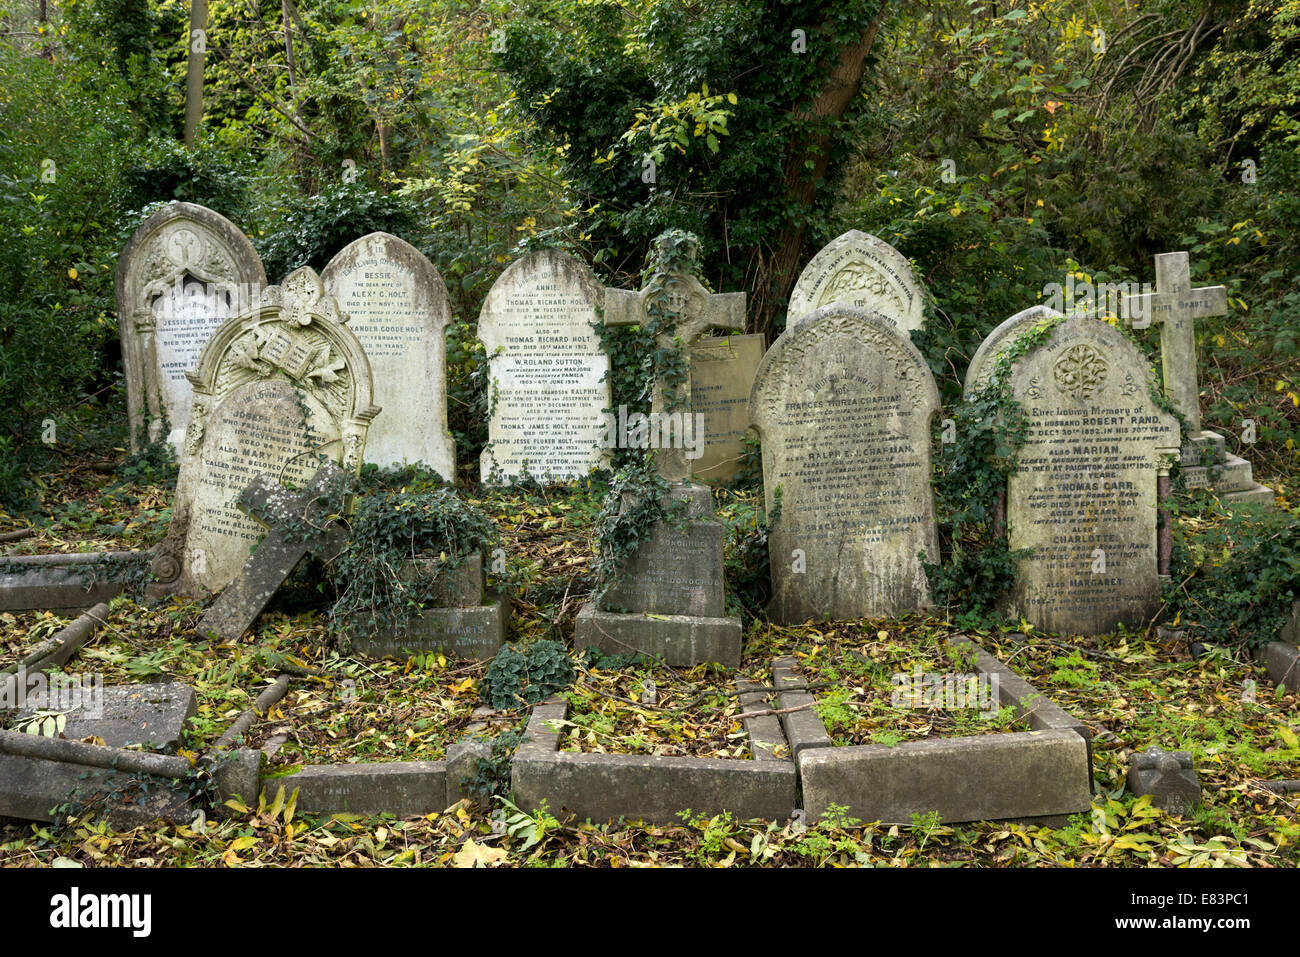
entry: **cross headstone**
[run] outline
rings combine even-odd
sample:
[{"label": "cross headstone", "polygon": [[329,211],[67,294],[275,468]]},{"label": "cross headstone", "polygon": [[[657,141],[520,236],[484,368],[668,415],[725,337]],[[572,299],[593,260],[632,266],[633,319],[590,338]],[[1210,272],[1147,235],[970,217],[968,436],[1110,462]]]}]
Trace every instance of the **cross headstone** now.
[{"label": "cross headstone", "polygon": [[445,285],[435,266],[415,247],[395,235],[377,231],[354,241],[333,257],[320,276],[327,293],[336,299],[344,322],[361,343],[373,372],[376,404],[384,410],[374,419],[366,439],[366,461],[384,467],[421,462],[450,483],[455,480],[455,445],[447,424],[446,329],[451,319],[451,305]]},{"label": "cross headstone", "polygon": [[1156,288],[1154,292],[1125,296],[1122,302],[1123,314],[1135,328],[1145,328],[1154,323],[1160,323],[1163,378],[1166,394],[1185,420],[1190,433],[1189,438],[1201,432],[1201,422],[1194,320],[1227,314],[1227,295],[1225,286],[1191,288],[1188,252],[1155,255]]},{"label": "cross headstone", "polygon": [[336,556],[346,543],[346,526],[330,517],[328,506],[340,508],[348,485],[346,473],[334,464],[325,462],[302,492],[291,492],[268,475],[258,474],[239,496],[239,507],[269,527],[269,531],[245,564],[239,575],[224,590],[195,629],[200,636],[229,641],[236,640],[248,630],[301,559],[310,553],[325,562]]},{"label": "cross headstone", "polygon": [[[649,321],[648,303],[658,287],[666,289],[667,309],[671,319],[657,337],[656,344],[661,349],[681,348],[687,358],[693,345],[710,330],[744,331],[746,293],[709,293],[689,269],[696,257],[699,242],[689,235],[684,248],[686,263],[682,270],[670,273],[656,272],[641,291],[606,288],[604,323],[611,326],[644,325]],[[660,377],[655,380],[652,397],[652,413],[671,414],[693,412],[689,373],[678,386],[676,408],[666,408],[670,386]],[[656,457],[657,470],[670,481],[690,481],[692,462],[686,458],[684,448],[659,448]],[[663,233],[656,241],[663,259],[666,243],[672,241]]]}]

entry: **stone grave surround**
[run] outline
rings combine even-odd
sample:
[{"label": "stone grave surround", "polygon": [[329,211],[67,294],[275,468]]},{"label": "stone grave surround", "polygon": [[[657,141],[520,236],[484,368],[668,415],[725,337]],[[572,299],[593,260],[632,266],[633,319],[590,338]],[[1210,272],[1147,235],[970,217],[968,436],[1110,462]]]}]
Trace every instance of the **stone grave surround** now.
[{"label": "stone grave surround", "polygon": [[187,203],[169,203],[150,216],[134,233],[120,254],[115,280],[119,328],[126,384],[131,449],[138,452],[142,440],[158,441],[164,417],[171,431],[166,437],[179,458],[192,400],[191,384],[187,377],[212,333],[226,320],[248,309],[267,283],[263,266],[249,239],[225,217],[203,206]]},{"label": "stone grave surround", "polygon": [[921,327],[924,317],[924,291],[907,258],[891,245],[875,236],[856,230],[850,230],[828,244],[812,258],[801,274],[790,295],[786,325],[790,328],[804,322],[815,311],[833,303],[841,303],[877,313],[907,332]]},{"label": "stone grave surround", "polygon": [[336,299],[344,321],[363,347],[375,381],[375,402],[383,410],[372,423],[366,441],[366,460],[382,467],[421,462],[450,483],[455,480],[455,446],[447,424],[446,330],[451,318],[451,305],[445,285],[435,266],[415,247],[396,236],[378,231],[356,240],[336,254],[320,275],[327,294]]},{"label": "stone grave surround", "polygon": [[765,337],[761,334],[703,337],[691,346],[691,391],[693,411],[703,416],[704,440],[700,457],[691,464],[694,479],[712,484],[724,483],[734,478],[740,469],[740,460],[744,453],[744,441],[749,431],[748,402],[754,378],[765,351]]},{"label": "stone grave surround", "polygon": [[749,408],[751,420],[762,440],[764,503],[771,516],[781,489],[781,512],[768,533],[774,595],[767,611],[774,621],[784,624],[893,615],[931,605],[920,553],[937,562],[938,547],[931,482],[931,423],[940,406],[939,392],[925,361],[903,330],[883,315],[838,303],[822,308],[783,333],[764,358],[754,382]]},{"label": "stone grave surround", "polygon": [[1226,452],[1224,435],[1202,428],[1194,324],[1194,320],[1227,314],[1227,296],[1225,286],[1191,288],[1188,253],[1184,251],[1156,255],[1155,259],[1156,291],[1124,297],[1121,314],[1137,329],[1159,324],[1165,393],[1180,413],[1187,428],[1181,451],[1182,475],[1187,487],[1211,487],[1227,501],[1273,502],[1274,491],[1254,481],[1251,462]]},{"label": "stone grave surround", "polygon": [[1032,549],[1031,556],[1018,562],[1016,581],[1010,595],[1010,611],[1043,630],[1088,635],[1112,633],[1120,623],[1136,626],[1148,623],[1159,608],[1163,543],[1158,541],[1159,498],[1168,491],[1168,468],[1178,454],[1179,434],[1177,419],[1159,408],[1151,396],[1153,373],[1138,347],[1121,332],[1102,320],[1077,316],[1060,323],[1046,342],[1031,349],[1012,368],[1009,388],[1029,421],[1029,431],[1007,488],[1007,531],[1010,550]]},{"label": "stone grave surround", "polygon": [[487,445],[480,458],[481,481],[512,480],[525,470],[536,479],[562,481],[586,476],[592,469],[608,465],[609,452],[600,445],[605,432],[605,410],[610,407],[609,358],[603,351],[597,329],[605,292],[587,266],[558,248],[535,251],[511,264],[494,283],[480,311],[477,335],[484,345],[490,368],[491,410]]},{"label": "stone grave surround", "polygon": [[1060,318],[1062,314],[1056,310],[1040,304],[1018,312],[993,329],[978,348],[971,360],[964,381],[964,393],[968,398],[980,387],[991,373],[998,357],[1006,350],[1015,344],[1019,337],[1038,323]]},{"label": "stone grave surround", "polygon": [[257,473],[266,473],[278,481],[305,487],[325,459],[340,463],[345,472],[355,474],[360,470],[369,423],[380,410],[372,402],[373,387],[370,367],[360,343],[341,321],[336,301],[325,294],[318,275],[306,266],[290,274],[281,285],[268,287],[255,308],[225,323],[210,340],[189,378],[194,387],[194,405],[185,439],[171,523],[153,563],[155,582],[146,592],[152,597],[174,594],[205,595],[221,589],[235,578],[266,529],[239,510],[236,500]]}]

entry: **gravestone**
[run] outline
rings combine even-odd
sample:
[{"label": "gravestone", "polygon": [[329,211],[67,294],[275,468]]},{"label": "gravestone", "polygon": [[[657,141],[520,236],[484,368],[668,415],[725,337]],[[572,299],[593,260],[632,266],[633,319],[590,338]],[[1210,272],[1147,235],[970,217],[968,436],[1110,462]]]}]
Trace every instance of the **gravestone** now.
[{"label": "gravestone", "polygon": [[323,562],[333,559],[347,542],[346,526],[329,516],[342,511],[348,488],[347,473],[331,462],[323,463],[301,494],[289,491],[268,474],[257,474],[239,496],[238,507],[270,529],[243,566],[238,576],[225,588],[195,628],[198,636],[233,642],[242,636],[252,625],[303,557],[310,553]]},{"label": "gravestone", "polygon": [[337,254],[320,274],[326,293],[336,299],[344,321],[363,347],[375,382],[375,402],[382,410],[371,425],[366,442],[366,461],[384,467],[421,462],[450,482],[455,480],[455,446],[447,425],[446,330],[452,316],[445,283],[432,263],[415,247],[390,233],[376,232],[356,240]]},{"label": "gravestone", "polygon": [[765,350],[765,337],[759,334],[705,337],[697,340],[691,350],[691,392],[693,411],[702,415],[704,441],[700,457],[692,463],[692,473],[698,479],[711,483],[725,483],[736,476],[745,450],[744,441],[749,432],[748,403],[754,377]]},{"label": "gravestone", "polygon": [[[671,483],[666,507],[675,520],[658,522],[617,571],[617,579],[598,602],[589,602],[578,611],[575,630],[575,648],[595,647],[607,654],[649,654],[672,666],[716,662],[731,667],[739,666],[741,650],[740,619],[726,616],[722,526],[714,520],[712,492],[705,486],[691,482],[691,464],[684,448],[664,442],[654,451],[656,471]],[[657,269],[641,292],[606,289],[604,322],[611,325],[646,324],[651,300],[664,310],[664,322],[656,340],[657,347],[690,349],[709,328],[742,329],[746,294],[709,294],[692,272],[699,241],[692,235],[671,230],[656,239],[659,263],[680,256],[680,270]],[[652,415],[690,417],[694,412],[689,375],[669,409],[670,390],[662,369],[653,386]],[[638,504],[626,498],[619,505],[624,511]]]},{"label": "gravestone", "polygon": [[[179,747],[185,724],[196,715],[196,697],[193,689],[179,682],[161,682],[124,685],[110,685],[100,688],[92,701],[82,701],[66,713],[66,722],[59,735],[73,742],[97,737],[109,748],[141,747],[145,750],[173,752]],[[48,693],[27,698],[27,709],[19,711],[17,717],[20,722],[34,714],[36,710],[61,709],[58,704],[50,702]]]},{"label": "gravestone", "polygon": [[1089,635],[1110,633],[1120,624],[1145,625],[1160,607],[1160,563],[1157,545],[1158,480],[1178,453],[1178,421],[1158,407],[1151,396],[1152,372],[1135,344],[1105,321],[1077,316],[1060,323],[1046,342],[1031,348],[1012,368],[1009,389],[1028,419],[1028,432],[1007,490],[1008,544],[1011,550],[1032,549],[1032,555],[1017,562],[1017,584],[1012,590],[1012,611],[1040,629],[1064,633]]},{"label": "gravestone", "polygon": [[1273,502],[1273,490],[1254,482],[1252,464],[1238,456],[1227,454],[1223,435],[1202,429],[1194,320],[1227,314],[1226,288],[1222,286],[1191,288],[1189,260],[1187,252],[1173,252],[1155,256],[1156,291],[1125,297],[1122,301],[1123,316],[1137,329],[1160,325],[1163,381],[1166,395],[1184,419],[1188,432],[1182,444],[1183,479],[1188,487],[1211,487],[1228,501]]},{"label": "gravestone", "polygon": [[820,309],[783,334],[766,354],[754,382],[749,411],[762,442],[764,495],[769,516],[774,514],[780,490],[780,514],[768,529],[773,595],[768,611],[773,620],[784,624],[893,615],[930,606],[929,590],[919,554],[939,560],[931,480],[931,421],[939,407],[938,389],[924,359],[903,330],[883,316],[841,303]]},{"label": "gravestone", "polygon": [[921,327],[924,317],[924,292],[908,260],[891,245],[875,236],[852,229],[834,240],[817,253],[804,269],[791,292],[787,314],[786,328],[790,328],[804,321],[816,310],[835,303],[839,303],[875,312],[892,322],[905,332]]},{"label": "gravestone", "polygon": [[1000,355],[1016,343],[1018,338],[1038,324],[1059,318],[1062,314],[1046,305],[1036,305],[1015,314],[1000,324],[985,338],[970,361],[964,383],[964,394],[969,397],[986,381]]},{"label": "gravestone", "polygon": [[266,528],[239,510],[236,500],[256,475],[266,473],[285,485],[306,486],[324,461],[333,461],[353,475],[360,471],[368,426],[378,410],[372,403],[372,377],[362,346],[340,320],[336,302],[325,295],[318,276],[306,266],[289,275],[280,286],[267,287],[255,308],[225,323],[210,340],[189,380],[194,384],[194,403],[184,443],[171,524],[156,552],[149,595],[212,593],[226,586],[238,575]]},{"label": "gravestone", "polygon": [[1144,752],[1134,754],[1127,777],[1128,790],[1136,797],[1151,795],[1153,806],[1161,808],[1172,814],[1183,815],[1198,807],[1201,801],[1201,786],[1193,765],[1191,753],[1186,751],[1167,752],[1157,746],[1151,746]]},{"label": "gravestone", "polygon": [[543,481],[579,478],[607,463],[608,454],[600,445],[604,430],[604,410],[610,406],[609,363],[594,326],[603,291],[587,266],[559,249],[536,251],[510,265],[494,284],[481,309],[477,333],[489,358],[491,399],[488,444],[481,455],[480,478],[487,483],[495,475],[509,481],[524,472]]},{"label": "gravestone", "polygon": [[[138,451],[142,443],[167,438],[178,457],[191,406],[192,386],[187,377],[207,341],[222,323],[248,309],[267,284],[263,266],[249,239],[225,217],[205,207],[188,203],[171,203],[155,212],[136,230],[121,252],[115,276],[116,296],[132,451]],[[164,418],[169,424],[169,435],[160,435]]]}]

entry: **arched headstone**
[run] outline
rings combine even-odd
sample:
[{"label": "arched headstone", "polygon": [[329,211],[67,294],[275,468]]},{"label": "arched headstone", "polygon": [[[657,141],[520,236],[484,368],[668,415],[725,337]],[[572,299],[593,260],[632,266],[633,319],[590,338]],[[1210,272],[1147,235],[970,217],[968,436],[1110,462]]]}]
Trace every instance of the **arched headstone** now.
[{"label": "arched headstone", "polygon": [[839,303],[876,312],[906,332],[920,328],[924,318],[924,294],[908,260],[891,245],[875,236],[852,229],[831,242],[815,255],[802,272],[791,293],[787,315],[787,328],[798,325],[816,310],[835,303]]}]

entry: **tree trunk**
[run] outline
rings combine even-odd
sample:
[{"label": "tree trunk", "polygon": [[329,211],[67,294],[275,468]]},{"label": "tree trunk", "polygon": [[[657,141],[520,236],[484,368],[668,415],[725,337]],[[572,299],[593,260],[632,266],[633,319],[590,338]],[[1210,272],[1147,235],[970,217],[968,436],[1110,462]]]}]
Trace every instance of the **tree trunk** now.
[{"label": "tree trunk", "polygon": [[[833,127],[846,112],[860,90],[868,55],[874,43],[887,4],[886,0],[854,44],[842,50],[838,61],[828,65],[827,80],[822,90],[807,106],[796,110],[796,118],[807,122],[809,129],[791,143],[784,169],[784,180],[788,198],[799,212],[792,214],[776,235],[770,260],[759,265],[754,286],[753,307],[754,331],[764,333],[770,342],[777,334],[776,317],[784,307],[796,279],[803,257],[803,244],[807,225],[806,212],[811,210],[816,190],[826,173]],[[806,164],[810,159],[814,164],[810,170]]]},{"label": "tree trunk", "polygon": [[185,111],[183,141],[186,147],[193,149],[196,145],[199,125],[201,120],[208,6],[207,0],[191,0],[187,65]]}]

